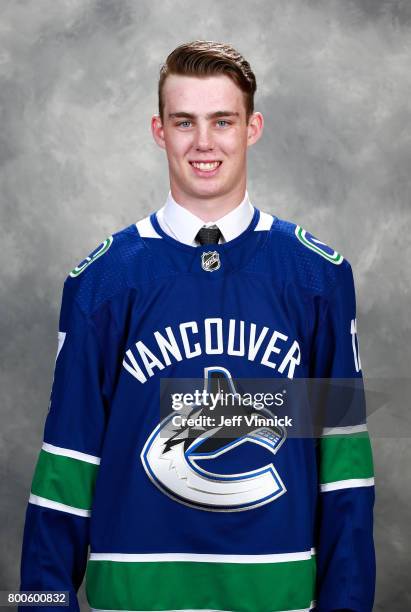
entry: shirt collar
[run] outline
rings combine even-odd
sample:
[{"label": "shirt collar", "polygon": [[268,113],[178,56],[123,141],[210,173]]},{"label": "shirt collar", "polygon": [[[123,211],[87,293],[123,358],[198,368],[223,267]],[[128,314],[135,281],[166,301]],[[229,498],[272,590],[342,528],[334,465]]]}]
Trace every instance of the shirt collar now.
[{"label": "shirt collar", "polygon": [[222,242],[232,240],[245,231],[251,222],[254,212],[254,208],[249,199],[248,193],[246,190],[244,198],[238,206],[222,217],[214,221],[205,222],[182,206],[175,201],[170,190],[165,205],[157,213],[157,220],[164,231],[179,241],[183,243],[196,246],[195,237],[200,229],[204,226],[217,225],[221,232],[223,237]]}]

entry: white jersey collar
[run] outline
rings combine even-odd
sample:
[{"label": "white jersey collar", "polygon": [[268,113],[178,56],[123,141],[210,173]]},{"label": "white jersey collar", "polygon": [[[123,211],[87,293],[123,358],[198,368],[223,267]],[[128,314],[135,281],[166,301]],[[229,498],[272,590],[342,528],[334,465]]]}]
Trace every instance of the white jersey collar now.
[{"label": "white jersey collar", "polygon": [[254,212],[254,208],[249,199],[247,189],[244,198],[240,204],[234,209],[219,219],[209,222],[205,222],[201,219],[176,202],[169,191],[165,205],[156,213],[157,220],[165,233],[181,242],[192,246],[196,246],[195,237],[200,229],[204,226],[217,225],[222,234],[220,242],[227,242],[235,238],[245,231],[251,222]]}]

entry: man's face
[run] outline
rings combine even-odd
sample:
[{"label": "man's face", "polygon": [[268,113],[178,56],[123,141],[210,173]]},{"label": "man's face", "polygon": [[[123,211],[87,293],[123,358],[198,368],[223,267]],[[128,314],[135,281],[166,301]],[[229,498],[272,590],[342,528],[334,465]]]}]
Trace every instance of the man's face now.
[{"label": "man's face", "polygon": [[152,131],[157,144],[166,150],[168,161],[171,187],[174,197],[182,203],[199,199],[217,199],[221,197],[234,196],[242,197],[246,186],[246,155],[247,147],[258,139],[262,131],[262,117],[260,113],[254,113],[247,124],[244,98],[243,93],[229,77],[222,75],[201,78],[188,76],[170,75],[165,81],[163,90],[164,112],[164,124],[157,115],[152,118]]}]

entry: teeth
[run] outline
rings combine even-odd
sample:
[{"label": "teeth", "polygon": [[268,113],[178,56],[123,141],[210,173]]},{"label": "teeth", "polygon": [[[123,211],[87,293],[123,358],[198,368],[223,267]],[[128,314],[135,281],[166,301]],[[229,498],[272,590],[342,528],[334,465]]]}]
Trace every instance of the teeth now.
[{"label": "teeth", "polygon": [[203,171],[209,171],[213,170],[219,166],[220,162],[218,161],[214,162],[207,163],[199,162],[191,162],[194,167],[199,169]]}]

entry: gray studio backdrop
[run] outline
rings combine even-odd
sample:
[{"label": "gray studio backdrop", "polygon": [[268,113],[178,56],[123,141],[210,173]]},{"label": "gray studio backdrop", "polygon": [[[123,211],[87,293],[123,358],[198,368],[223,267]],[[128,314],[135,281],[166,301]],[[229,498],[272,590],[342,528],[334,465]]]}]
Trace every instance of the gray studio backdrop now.
[{"label": "gray studio backdrop", "polygon": [[[165,154],[153,143],[149,127],[150,116],[157,111],[156,82],[161,62],[176,45],[197,37],[232,42],[249,60],[257,75],[256,109],[264,113],[266,124],[262,140],[250,151],[248,191],[252,202],[262,209],[298,223],[341,252],[353,265],[357,291],[359,337],[364,374],[379,381],[409,376],[411,360],[410,286],[411,88],[411,2],[407,0],[282,0],[198,2],[137,0],[1,0],[0,5],[0,240],[2,245],[0,323],[1,329],[0,526],[0,589],[17,589],[23,522],[33,471],[43,434],[57,344],[58,315],[63,281],[69,271],[107,236],[163,205],[168,188]],[[375,528],[378,559],[377,611],[401,612],[411,608],[409,584],[410,504],[410,438],[406,436],[374,438],[377,495]],[[411,423],[408,401],[397,407],[396,417],[406,432]],[[81,605],[87,609],[82,590]]]}]

